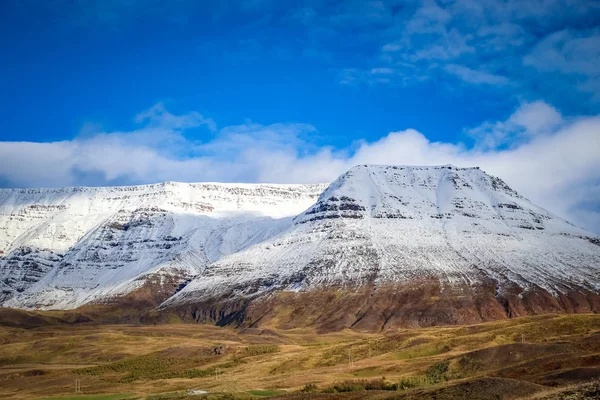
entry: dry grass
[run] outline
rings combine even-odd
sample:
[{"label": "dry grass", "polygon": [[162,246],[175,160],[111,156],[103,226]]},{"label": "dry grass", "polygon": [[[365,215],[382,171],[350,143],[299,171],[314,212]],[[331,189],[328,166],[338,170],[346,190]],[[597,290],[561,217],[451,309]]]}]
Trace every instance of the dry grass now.
[{"label": "dry grass", "polygon": [[[507,390],[529,396],[534,392],[583,382],[590,378],[589,371],[600,366],[600,315],[546,315],[467,326],[404,329],[380,334],[346,331],[322,334],[306,329],[281,331],[265,328],[241,331],[205,325],[177,324],[151,326],[74,324],[55,323],[28,328],[0,327],[0,398],[35,398],[74,394],[75,379],[81,379],[84,394],[134,393],[137,398],[183,398],[188,389],[203,389],[212,392],[211,398],[238,399],[289,393],[289,398],[352,398],[352,394],[319,393],[350,386],[354,390],[368,390],[370,397],[389,398],[411,398],[442,390],[451,399],[467,387],[481,387],[482,393]],[[586,377],[579,380],[576,371],[586,367]],[[305,387],[312,388],[306,393],[299,393]],[[520,345],[523,335],[527,343]]]}]

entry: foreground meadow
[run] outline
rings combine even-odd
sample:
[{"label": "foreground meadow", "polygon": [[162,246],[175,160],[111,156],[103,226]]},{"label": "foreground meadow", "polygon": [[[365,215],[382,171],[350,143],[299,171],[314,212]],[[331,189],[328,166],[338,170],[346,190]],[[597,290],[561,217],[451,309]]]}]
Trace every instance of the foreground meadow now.
[{"label": "foreground meadow", "polygon": [[[203,398],[219,399],[285,398],[290,399],[353,399],[357,398],[406,399],[518,399],[600,398],[600,386],[596,380],[600,375],[600,315],[549,315],[508,320],[468,326],[403,329],[378,334],[348,331],[320,334],[308,329],[279,331],[267,328],[238,330],[198,324],[132,325],[97,325],[87,322],[68,324],[46,323],[45,316],[29,314],[25,317],[4,316],[0,332],[0,398],[21,399],[133,399],[202,398],[188,395],[189,390],[204,390],[210,393]],[[75,394],[76,380],[81,387],[80,393]]]}]

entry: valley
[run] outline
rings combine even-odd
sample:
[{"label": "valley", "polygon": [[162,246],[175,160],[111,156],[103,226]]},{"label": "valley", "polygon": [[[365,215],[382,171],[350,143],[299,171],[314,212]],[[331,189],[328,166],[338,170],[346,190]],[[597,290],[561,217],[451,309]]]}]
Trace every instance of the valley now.
[{"label": "valley", "polygon": [[[99,325],[94,322],[74,323],[67,311],[31,312],[3,309],[0,313],[0,397],[14,399],[68,398],[75,395],[75,381],[81,381],[81,396],[127,394],[129,398],[150,399],[204,398],[215,399],[256,399],[266,397],[286,399],[463,399],[467,394],[470,399],[555,399],[570,391],[575,399],[599,394],[600,386],[594,381],[600,377],[600,316],[595,314],[545,315],[511,319],[480,324],[408,329],[391,329],[377,333],[349,330],[320,334],[310,328],[280,330],[267,325],[256,328],[233,329],[208,325],[175,323],[154,325]],[[190,389],[207,390],[209,394],[201,396],[187,396]]]}]

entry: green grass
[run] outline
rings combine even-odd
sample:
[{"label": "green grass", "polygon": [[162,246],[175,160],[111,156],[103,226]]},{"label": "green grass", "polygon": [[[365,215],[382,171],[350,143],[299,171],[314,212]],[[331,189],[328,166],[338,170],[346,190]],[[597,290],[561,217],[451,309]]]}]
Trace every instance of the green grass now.
[{"label": "green grass", "polygon": [[271,344],[268,344],[264,345],[251,345],[246,348],[244,356],[255,356],[259,355],[279,352],[279,350],[280,350],[278,345]]},{"label": "green grass", "polygon": [[425,343],[427,344],[420,345],[395,353],[394,358],[398,360],[403,360],[412,359],[437,355],[445,353],[451,350],[450,346],[442,343]]},{"label": "green grass", "polygon": [[42,398],[41,400],[117,400],[130,398],[134,396],[134,394],[128,393],[120,393],[122,394],[99,395],[86,395],[64,396],[59,396]]},{"label": "green grass", "polygon": [[188,400],[192,399],[213,400],[250,400],[254,399],[254,396],[248,393],[209,393],[201,395],[190,395],[186,392],[180,392],[176,392],[159,394],[151,395],[145,398],[145,400]]},{"label": "green grass", "polygon": [[429,381],[435,384],[443,381],[447,379],[447,375],[449,368],[449,360],[444,360],[446,361],[439,362],[429,367],[427,371],[426,370],[426,375]]},{"label": "green grass", "polygon": [[279,395],[287,393],[285,392],[287,391],[277,390],[251,390],[247,392],[254,396],[263,397],[267,397]]},{"label": "green grass", "polygon": [[207,361],[203,359],[197,359],[197,360],[185,358],[178,359],[174,358],[161,359],[154,355],[134,357],[93,367],[89,367],[73,370],[74,373],[85,375],[94,376],[109,374],[118,374],[122,375],[118,379],[118,383],[131,383],[139,380],[184,378],[191,379],[214,375],[216,371],[220,371],[224,369],[232,368],[244,362],[242,359],[236,358],[229,361],[201,369],[195,368],[185,368],[185,365],[197,363],[203,363]]}]

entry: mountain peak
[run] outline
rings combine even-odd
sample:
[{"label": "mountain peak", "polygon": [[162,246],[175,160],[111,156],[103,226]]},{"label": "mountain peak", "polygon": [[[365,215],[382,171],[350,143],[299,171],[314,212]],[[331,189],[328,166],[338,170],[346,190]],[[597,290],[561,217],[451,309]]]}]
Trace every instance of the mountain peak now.
[{"label": "mountain peak", "polygon": [[375,171],[388,170],[392,169],[399,170],[443,170],[443,169],[460,171],[461,170],[478,170],[481,168],[477,166],[469,167],[459,167],[451,164],[439,165],[408,165],[374,164],[358,164],[351,168],[350,168],[348,172],[359,169],[365,169]]},{"label": "mountain peak", "polygon": [[411,166],[369,165],[365,164],[353,167],[330,185],[319,198],[316,204],[295,220],[299,223],[321,219],[344,218],[361,218],[368,216],[375,218],[407,218],[411,219],[436,218],[446,218],[458,208],[463,208],[464,202],[480,202],[493,208],[500,204],[512,204],[512,200],[502,200],[503,197],[522,199],[520,195],[501,180],[486,173],[477,167],[461,168],[452,165],[434,166]]},{"label": "mountain peak", "polygon": [[[187,307],[194,304],[212,304],[226,300],[254,299],[260,315],[267,315],[281,292],[297,292],[298,314],[305,305],[302,299],[336,288],[351,297],[363,292],[360,302],[364,307],[352,311],[357,315],[372,315],[360,324],[372,318],[379,324],[388,324],[394,314],[401,320],[422,317],[402,316],[426,304],[436,304],[429,296],[412,293],[419,287],[439,299],[455,296],[466,299],[471,303],[443,312],[462,322],[473,322],[493,310],[493,316],[529,312],[524,310],[565,310],[573,305],[557,305],[555,298],[578,298],[582,293],[595,292],[600,282],[600,248],[596,237],[568,223],[522,197],[501,180],[475,167],[357,165],[342,175],[326,188],[314,204],[295,218],[292,225],[274,237],[217,261],[199,277],[165,303],[164,307]],[[329,321],[337,314],[348,315],[342,300],[337,300],[322,320]],[[360,321],[349,318],[341,327],[352,326]],[[460,312],[469,312],[470,319],[461,320]],[[285,307],[291,307],[289,298],[284,296]],[[390,303],[388,299],[399,297],[403,299]],[[546,304],[533,304],[542,299]]]}]

